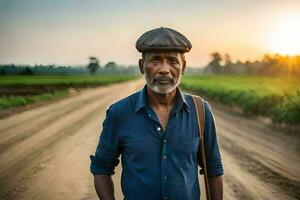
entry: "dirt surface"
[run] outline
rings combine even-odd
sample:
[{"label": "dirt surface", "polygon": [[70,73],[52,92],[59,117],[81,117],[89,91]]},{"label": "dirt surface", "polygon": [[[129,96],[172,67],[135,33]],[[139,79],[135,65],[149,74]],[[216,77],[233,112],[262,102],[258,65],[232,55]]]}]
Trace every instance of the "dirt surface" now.
[{"label": "dirt surface", "polygon": [[[94,153],[107,107],[112,103],[142,88],[143,80],[136,80],[130,82],[84,90],[77,95],[58,101],[22,112],[0,120],[0,199],[29,200],[36,199],[51,200],[80,200],[97,199],[93,184],[93,178],[89,171],[89,155]],[[283,200],[300,199],[300,180],[299,137],[283,134],[258,123],[254,120],[250,120],[238,115],[226,112],[217,106],[213,105],[225,169],[224,184],[224,199],[231,200],[278,199]],[[116,200],[122,200],[122,195],[120,188],[120,176],[121,170],[119,165],[114,177],[116,196]]]}]

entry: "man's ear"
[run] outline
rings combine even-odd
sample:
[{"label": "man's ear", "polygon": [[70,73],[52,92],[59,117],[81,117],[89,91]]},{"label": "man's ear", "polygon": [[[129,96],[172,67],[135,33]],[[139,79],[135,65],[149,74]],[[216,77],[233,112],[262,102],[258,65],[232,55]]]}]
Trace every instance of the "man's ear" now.
[{"label": "man's ear", "polygon": [[183,59],[183,63],[182,74],[183,75],[185,71],[186,67],[186,61],[187,60]]},{"label": "man's ear", "polygon": [[139,59],[139,67],[141,74],[144,74],[144,59]]}]

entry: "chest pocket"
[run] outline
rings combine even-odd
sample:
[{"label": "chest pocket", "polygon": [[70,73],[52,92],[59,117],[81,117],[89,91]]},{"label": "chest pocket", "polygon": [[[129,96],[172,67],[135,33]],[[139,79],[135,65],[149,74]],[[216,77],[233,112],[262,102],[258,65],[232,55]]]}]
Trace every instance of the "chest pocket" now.
[{"label": "chest pocket", "polygon": [[123,144],[124,146],[124,153],[123,155],[126,161],[130,162],[133,164],[140,165],[144,167],[149,167],[153,164],[154,160],[156,163],[158,159],[159,161],[160,155],[160,142],[157,140],[152,140],[148,138],[142,137],[139,137],[135,138],[130,138],[125,140]]},{"label": "chest pocket", "polygon": [[186,153],[189,154],[197,153],[200,140],[200,138],[198,137],[184,137],[186,138],[182,138],[179,142],[179,143],[178,147],[182,149],[180,150]]},{"label": "chest pocket", "polygon": [[184,140],[179,140],[170,142],[170,153],[172,153],[173,161],[175,165],[181,166],[186,169],[189,169],[196,166],[197,164],[197,155],[199,143],[199,137],[185,137]]}]

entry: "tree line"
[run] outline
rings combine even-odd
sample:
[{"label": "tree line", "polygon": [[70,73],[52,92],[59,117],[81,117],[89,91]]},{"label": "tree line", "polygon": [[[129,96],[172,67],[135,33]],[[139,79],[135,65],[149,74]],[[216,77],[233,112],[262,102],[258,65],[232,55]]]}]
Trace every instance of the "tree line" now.
[{"label": "tree line", "polygon": [[285,56],[277,54],[271,55],[267,54],[263,56],[262,60],[257,60],[253,62],[249,61],[242,62],[240,61],[232,62],[231,56],[227,54],[223,55],[217,52],[211,54],[211,60],[208,65],[204,69],[204,73],[211,74],[235,74],[258,75],[281,75],[300,76],[300,55],[294,56]]},{"label": "tree line", "polygon": [[103,66],[100,65],[100,61],[95,57],[90,57],[88,66],[72,66],[50,65],[37,65],[37,64],[33,66],[29,65],[24,65],[8,64],[0,65],[0,75],[85,75],[90,74],[94,75],[105,74],[138,74],[139,72],[137,66],[122,66],[112,61],[107,63]]},{"label": "tree line", "polygon": [[[300,77],[300,56],[283,56],[278,54],[272,55],[265,54],[262,59],[251,62],[251,61],[240,62],[238,59],[235,63],[231,60],[231,56],[227,54],[223,55],[217,52],[211,53],[211,61],[203,68],[187,68],[186,73],[189,74],[230,74],[253,75],[287,75]],[[137,65],[127,66],[123,66],[111,61],[102,66],[98,58],[91,56],[89,59],[89,64],[85,66],[69,66],[47,65],[18,65],[12,64],[0,65],[0,75],[64,75],[107,74],[139,74],[139,69]]]}]

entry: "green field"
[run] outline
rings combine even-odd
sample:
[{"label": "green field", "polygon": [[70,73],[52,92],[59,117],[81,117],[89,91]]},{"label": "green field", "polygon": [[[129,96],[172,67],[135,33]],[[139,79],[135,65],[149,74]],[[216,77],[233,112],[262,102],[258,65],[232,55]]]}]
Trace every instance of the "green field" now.
[{"label": "green field", "polygon": [[261,77],[257,76],[236,76],[232,75],[218,76],[210,76],[187,76],[183,78],[181,85],[182,89],[196,93],[223,104],[231,106],[237,106],[241,108],[243,112],[249,114],[267,116],[272,118],[273,122],[278,122],[293,125],[300,124],[300,78]]},{"label": "green field", "polygon": [[127,81],[135,78],[137,76],[131,75],[100,75],[94,76],[85,75],[81,76],[0,76],[0,86],[4,86],[25,85],[60,85],[75,86],[86,85],[84,84],[91,85],[105,85],[113,83]]},{"label": "green field", "polygon": [[46,93],[38,95],[19,96],[0,97],[0,110],[7,108],[14,107],[18,107],[40,102],[50,100],[59,99],[68,96],[69,94],[67,90],[59,90],[61,91],[56,91],[52,93]]},{"label": "green field", "polygon": [[[19,107],[31,104],[49,100],[58,99],[68,96],[69,94],[68,88],[73,87],[81,87],[102,85],[106,85],[114,83],[128,81],[137,78],[137,76],[129,75],[119,75],[115,76],[109,75],[102,75],[100,76],[0,76],[0,87],[2,91],[15,90],[16,95],[7,95],[4,93],[1,94],[0,99],[0,110],[15,107]],[[23,95],[19,95],[16,93],[21,93],[23,88],[32,88],[30,89],[39,93],[35,95],[27,94]],[[50,86],[52,86],[51,92],[45,89]]]}]

